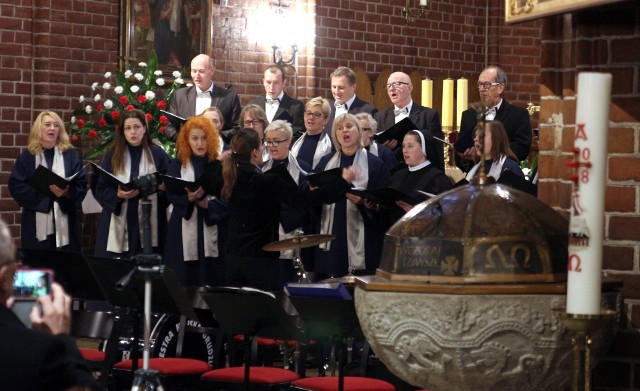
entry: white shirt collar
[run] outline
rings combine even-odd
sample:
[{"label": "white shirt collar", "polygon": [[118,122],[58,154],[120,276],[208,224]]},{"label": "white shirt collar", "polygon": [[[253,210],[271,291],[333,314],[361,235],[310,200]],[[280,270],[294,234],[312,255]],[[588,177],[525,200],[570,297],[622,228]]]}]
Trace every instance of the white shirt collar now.
[{"label": "white shirt collar", "polygon": [[[281,102],[284,95],[284,90],[274,99],[276,99]],[[272,99],[267,93],[266,96],[265,94],[267,100]]]},{"label": "white shirt collar", "polygon": [[413,103],[413,102],[411,99],[408,104],[404,107],[402,108],[399,107],[394,105],[394,108],[398,110],[401,110],[405,108],[406,107],[407,108],[407,112],[410,113]]},{"label": "white shirt collar", "polygon": [[431,164],[430,160],[426,160],[426,161],[415,166],[408,166],[409,171],[414,172],[412,171],[417,171]]}]

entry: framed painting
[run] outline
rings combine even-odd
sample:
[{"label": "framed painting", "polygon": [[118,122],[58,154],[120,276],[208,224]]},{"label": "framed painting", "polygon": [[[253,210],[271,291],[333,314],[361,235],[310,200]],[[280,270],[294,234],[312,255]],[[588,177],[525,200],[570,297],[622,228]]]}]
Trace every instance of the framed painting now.
[{"label": "framed painting", "polygon": [[505,21],[508,23],[513,23],[525,21],[547,16],[565,13],[585,8],[612,3],[623,0],[505,0]]},{"label": "framed painting", "polygon": [[210,54],[212,39],[212,0],[121,0],[120,68],[124,68],[129,64],[147,61],[150,51],[155,49],[158,59],[158,68],[164,70],[175,70],[184,67],[188,68],[193,57],[200,53]]}]

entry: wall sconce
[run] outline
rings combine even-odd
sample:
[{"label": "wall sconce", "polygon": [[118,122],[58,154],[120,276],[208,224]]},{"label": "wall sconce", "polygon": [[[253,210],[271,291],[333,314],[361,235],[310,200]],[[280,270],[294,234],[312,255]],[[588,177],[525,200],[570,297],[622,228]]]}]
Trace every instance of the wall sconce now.
[{"label": "wall sconce", "polygon": [[419,0],[419,4],[420,8],[410,8],[410,0],[406,0],[406,4],[402,11],[406,19],[407,24],[413,23],[415,18],[424,17],[427,13],[426,9],[427,5],[427,0]]},{"label": "wall sconce", "polygon": [[291,47],[291,55],[289,60],[284,60],[283,49],[276,45],[272,46],[273,52],[273,63],[282,66],[292,66],[295,64],[298,48],[296,44],[292,44]]}]

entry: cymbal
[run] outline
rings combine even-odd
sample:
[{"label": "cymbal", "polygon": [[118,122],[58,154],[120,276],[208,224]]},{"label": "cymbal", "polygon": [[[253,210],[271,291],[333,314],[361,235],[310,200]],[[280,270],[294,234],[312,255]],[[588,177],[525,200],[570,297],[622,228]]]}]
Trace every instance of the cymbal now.
[{"label": "cymbal", "polygon": [[275,251],[290,250],[298,248],[303,248],[312,247],[335,239],[335,235],[321,234],[315,234],[313,235],[306,235],[298,236],[274,242],[264,245],[262,249],[266,251]]}]

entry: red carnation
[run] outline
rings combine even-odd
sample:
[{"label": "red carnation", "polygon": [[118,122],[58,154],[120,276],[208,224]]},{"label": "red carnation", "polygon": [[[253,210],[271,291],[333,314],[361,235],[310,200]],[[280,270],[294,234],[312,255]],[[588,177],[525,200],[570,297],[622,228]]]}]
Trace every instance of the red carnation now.
[{"label": "red carnation", "polygon": [[120,112],[116,110],[113,110],[111,113],[111,117],[112,117],[114,121],[116,121],[118,120],[120,116]]},{"label": "red carnation", "polygon": [[125,96],[121,96],[119,99],[120,104],[123,105],[127,104],[128,102],[128,98]]},{"label": "red carnation", "polygon": [[138,102],[142,104],[146,102],[147,100],[146,96],[142,95],[139,95],[137,99],[138,99]]},{"label": "red carnation", "polygon": [[162,115],[159,118],[159,120],[160,124],[164,125],[168,122],[168,118],[166,116]]},{"label": "red carnation", "polygon": [[88,135],[90,138],[94,138],[98,136],[98,132],[96,130],[92,129],[90,131],[89,129]]},{"label": "red carnation", "polygon": [[76,134],[69,136],[70,141],[75,142],[79,140],[79,136]]},{"label": "red carnation", "polygon": [[146,113],[145,115],[147,122],[151,122],[153,120],[153,116],[149,113]]},{"label": "red carnation", "polygon": [[161,126],[160,128],[159,126],[159,133],[164,134],[165,132],[165,126]]},{"label": "red carnation", "polygon": [[107,121],[103,118],[100,118],[99,122],[98,120],[98,125],[101,127],[105,127],[107,125]]},{"label": "red carnation", "polygon": [[101,104],[99,104],[96,106],[96,110],[99,112],[103,110],[104,106]]},{"label": "red carnation", "polygon": [[119,132],[119,127],[117,124],[114,129],[115,132]]},{"label": "red carnation", "polygon": [[135,109],[136,108],[132,105],[128,105],[125,107],[125,111],[131,111]]},{"label": "red carnation", "polygon": [[161,100],[159,102],[158,100],[157,106],[159,109],[164,110],[166,109],[167,105],[165,101]]},{"label": "red carnation", "polygon": [[81,129],[84,127],[85,123],[86,122],[82,119],[78,119],[77,124],[78,128]]}]

